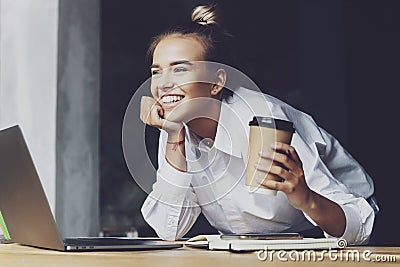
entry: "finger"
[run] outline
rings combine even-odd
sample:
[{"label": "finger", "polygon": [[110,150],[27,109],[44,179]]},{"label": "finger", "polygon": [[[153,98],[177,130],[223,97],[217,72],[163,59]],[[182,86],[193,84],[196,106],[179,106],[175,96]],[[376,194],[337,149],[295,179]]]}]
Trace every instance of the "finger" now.
[{"label": "finger", "polygon": [[144,97],[141,98],[140,107],[140,118],[144,123],[145,121],[145,116],[146,118],[145,111],[146,101]]},{"label": "finger", "polygon": [[279,152],[272,153],[270,152],[261,151],[259,154],[261,158],[272,160],[275,162],[282,164],[285,168],[292,170],[295,170],[299,168],[298,164],[287,155]]},{"label": "finger", "polygon": [[276,151],[280,151],[280,152],[284,153],[293,159],[295,162],[302,163],[294,147],[284,143],[280,142],[277,142],[271,146],[272,149]]},{"label": "finger", "polygon": [[290,181],[294,179],[295,177],[294,175],[282,167],[273,165],[269,168],[268,167],[264,165],[256,164],[255,168],[259,171],[261,171],[266,173],[273,174],[278,176],[286,181]]},{"label": "finger", "polygon": [[161,106],[157,105],[155,105],[152,110],[151,115],[153,122],[153,126],[163,129],[169,129],[173,127],[174,127],[174,123],[163,118],[159,113],[164,114],[164,111]]},{"label": "finger", "polygon": [[291,146],[285,143],[280,142],[276,142],[272,144],[271,143],[271,148],[276,151],[283,152],[281,153],[289,154],[290,152],[289,150]]},{"label": "finger", "polygon": [[153,110],[155,110],[151,107],[153,106],[146,106],[144,109],[144,120],[146,124],[153,125],[155,120],[154,115],[153,113],[152,115]]},{"label": "finger", "polygon": [[149,109],[146,104],[145,105],[142,101],[141,107],[140,118],[143,122],[147,124],[148,122],[149,113],[150,113]]},{"label": "finger", "polygon": [[261,186],[262,185],[270,189],[275,190],[281,191],[285,193],[289,192],[291,191],[290,186],[288,183],[278,182],[280,181],[269,180],[263,179],[265,180],[261,180],[258,178],[256,178],[257,182],[259,182]]},{"label": "finger", "polygon": [[164,118],[164,112],[163,108],[159,105],[156,106],[159,116],[160,115],[161,118]]},{"label": "finger", "polygon": [[290,194],[295,192],[296,190],[296,189],[295,185],[291,183],[281,182],[273,180],[266,180],[261,184],[271,189],[281,191],[285,193],[286,194]]},{"label": "finger", "polygon": [[158,102],[154,102],[151,107],[152,109],[156,109],[158,114],[162,119],[164,115],[164,111],[162,107]]},{"label": "finger", "polygon": [[149,114],[149,118],[148,118],[152,125],[157,127],[160,128],[162,127],[164,123],[162,118],[160,117],[158,109],[156,106],[153,106]]},{"label": "finger", "polygon": [[140,115],[141,120],[145,123],[147,123],[149,118],[149,113],[151,112],[151,108],[152,108],[155,102],[156,101],[152,98],[147,96],[142,96],[141,101],[140,112],[141,110]]}]

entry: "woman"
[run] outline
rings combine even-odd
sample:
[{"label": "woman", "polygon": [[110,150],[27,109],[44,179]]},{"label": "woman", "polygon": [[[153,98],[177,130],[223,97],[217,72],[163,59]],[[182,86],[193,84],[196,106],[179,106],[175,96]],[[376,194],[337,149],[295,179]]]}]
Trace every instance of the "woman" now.
[{"label": "woman", "polygon": [[[152,80],[151,90],[153,97],[143,97],[141,104],[141,120],[147,124],[162,129],[160,136],[157,181],[153,186],[153,190],[143,205],[142,212],[145,219],[163,239],[172,240],[182,237],[191,227],[201,212],[220,233],[302,232],[317,226],[323,230],[326,236],[344,237],[349,243],[359,244],[367,242],[373,227],[374,211],[365,199],[373,194],[373,181],[359,164],[349,155],[336,139],[315,124],[311,117],[268,95],[262,97],[275,117],[293,122],[296,131],[291,144],[277,143],[269,151],[260,151],[260,157],[273,160],[281,165],[271,168],[268,172],[280,176],[283,181],[257,181],[264,186],[279,191],[276,197],[249,193],[242,184],[247,157],[248,128],[245,124],[255,115],[266,115],[261,107],[259,94],[241,87],[231,92],[226,89],[227,72],[223,65],[208,63],[209,61],[227,63],[225,55],[228,36],[219,25],[215,6],[199,6],[193,10],[191,24],[175,28],[156,37],[149,49],[153,62],[151,66]],[[267,174],[268,168],[262,164],[254,167]]]}]

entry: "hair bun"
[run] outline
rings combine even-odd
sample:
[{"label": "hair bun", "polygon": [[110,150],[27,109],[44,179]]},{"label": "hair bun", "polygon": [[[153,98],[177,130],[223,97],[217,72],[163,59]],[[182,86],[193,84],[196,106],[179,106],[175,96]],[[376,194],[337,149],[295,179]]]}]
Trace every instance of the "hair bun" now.
[{"label": "hair bun", "polygon": [[195,8],[192,12],[192,16],[191,17],[192,21],[204,26],[205,25],[218,25],[217,20],[216,8],[215,5],[200,5]]}]

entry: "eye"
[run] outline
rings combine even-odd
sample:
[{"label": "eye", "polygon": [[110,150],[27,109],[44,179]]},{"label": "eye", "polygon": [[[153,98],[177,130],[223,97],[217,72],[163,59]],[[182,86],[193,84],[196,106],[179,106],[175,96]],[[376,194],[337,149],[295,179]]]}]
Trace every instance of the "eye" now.
[{"label": "eye", "polygon": [[161,71],[159,70],[152,70],[151,73],[153,76],[160,74],[161,74]]},{"label": "eye", "polygon": [[177,73],[181,72],[185,72],[188,70],[184,67],[176,67],[175,69],[174,67],[174,72]]}]

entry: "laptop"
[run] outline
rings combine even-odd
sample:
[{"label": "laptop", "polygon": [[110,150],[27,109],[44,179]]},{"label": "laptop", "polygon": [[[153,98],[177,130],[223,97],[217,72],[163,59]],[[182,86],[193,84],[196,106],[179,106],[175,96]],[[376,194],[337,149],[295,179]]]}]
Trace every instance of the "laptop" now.
[{"label": "laptop", "polygon": [[163,241],[157,238],[132,238],[102,237],[74,238],[62,239],[61,235],[58,229],[36,170],[21,130],[19,126],[17,125],[0,131],[0,214],[2,214],[2,228],[10,238],[12,242],[30,246],[62,251],[135,250],[170,249],[182,247],[182,245],[174,242]]}]

